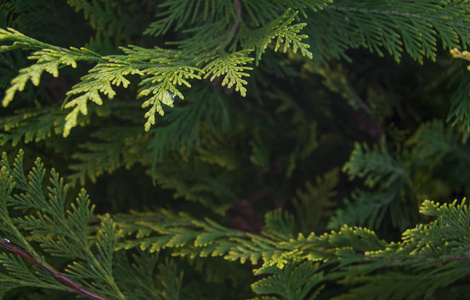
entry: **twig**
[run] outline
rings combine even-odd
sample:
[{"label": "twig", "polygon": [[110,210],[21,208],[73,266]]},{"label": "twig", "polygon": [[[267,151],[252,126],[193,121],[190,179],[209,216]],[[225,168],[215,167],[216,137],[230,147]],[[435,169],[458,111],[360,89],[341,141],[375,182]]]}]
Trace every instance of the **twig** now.
[{"label": "twig", "polygon": [[235,34],[239,27],[241,16],[241,5],[240,0],[234,0],[235,12],[236,22],[231,29],[229,35],[227,39],[220,44],[217,48],[217,50],[221,50],[222,48],[233,40],[235,36]]},{"label": "twig", "polygon": [[46,271],[52,275],[53,277],[62,282],[74,290],[74,291],[91,299],[98,300],[108,300],[108,299],[83,287],[55,269],[55,268],[44,262],[39,261],[31,255],[23,250],[17,247],[12,244],[6,239],[0,238],[0,246],[20,256]]}]

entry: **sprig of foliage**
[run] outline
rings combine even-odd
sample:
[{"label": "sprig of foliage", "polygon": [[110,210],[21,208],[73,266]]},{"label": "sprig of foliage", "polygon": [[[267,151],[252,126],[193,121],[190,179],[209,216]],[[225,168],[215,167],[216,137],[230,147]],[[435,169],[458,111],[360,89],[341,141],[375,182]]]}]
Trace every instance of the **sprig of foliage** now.
[{"label": "sprig of foliage", "polygon": [[379,147],[375,147],[371,150],[367,144],[356,144],[354,150],[352,151],[350,161],[343,166],[343,171],[348,173],[351,180],[356,177],[363,178],[366,185],[370,187],[373,187],[377,185],[384,187],[390,186],[394,182],[403,177],[404,173],[403,168],[398,161],[393,158],[388,151],[385,142]]},{"label": "sprig of foliage", "polygon": [[67,93],[68,97],[78,96],[68,102],[66,98],[64,108],[73,108],[71,112],[69,112],[65,119],[66,121],[64,128],[64,136],[68,135],[71,129],[77,125],[78,114],[88,115],[87,102],[91,101],[99,105],[103,104],[100,92],[112,100],[116,94],[116,93],[112,87],[112,85],[118,86],[122,84],[125,89],[130,83],[124,76],[136,74],[143,75],[141,71],[135,68],[130,64],[118,61],[113,61],[110,63],[99,63],[89,71],[89,74],[82,77],[80,82],[73,86],[72,90]]},{"label": "sprig of foliage", "polygon": [[[185,79],[190,78],[200,78],[195,72],[202,71],[193,67],[180,66],[170,67],[164,70],[159,66],[152,68],[148,64],[142,65],[142,60],[138,58],[135,63],[129,62],[126,56],[118,55],[103,57],[98,54],[84,48],[79,49],[75,48],[68,49],[60,48],[45,44],[29,38],[13,30],[7,31],[3,30],[1,40],[17,40],[12,46],[2,46],[2,50],[9,50],[20,45],[24,48],[30,48],[47,47],[48,49],[35,52],[30,59],[35,59],[38,63],[22,70],[20,75],[13,80],[12,85],[7,91],[2,105],[7,106],[17,91],[23,90],[27,81],[31,80],[36,86],[43,71],[51,73],[54,77],[58,77],[58,68],[69,65],[76,69],[76,61],[85,60],[97,63],[82,80],[69,91],[64,108],[74,108],[67,114],[63,132],[63,136],[67,136],[72,128],[76,126],[79,113],[88,115],[87,102],[92,101],[99,105],[103,104],[100,92],[112,100],[116,93],[111,85],[118,86],[122,84],[125,89],[131,82],[124,76],[136,74],[148,77],[140,81],[142,85],[158,82],[162,83],[144,89],[140,92],[139,96],[146,96],[152,93],[153,95],[142,105],[143,107],[152,106],[150,110],[146,115],[149,119],[146,124],[147,131],[154,122],[155,113],[163,114],[160,102],[170,105],[172,104],[172,97],[169,92],[183,98],[182,94],[175,88],[174,84],[190,86]],[[139,56],[150,61],[153,59],[142,48],[134,48],[126,51],[129,53],[144,52]],[[77,96],[77,97],[67,102],[68,97]],[[154,55],[162,51],[155,48]],[[145,71],[139,70],[145,66]]]},{"label": "sprig of foliage", "polygon": [[[404,206],[407,201],[422,202],[424,197],[438,196],[442,189],[447,192],[450,186],[457,186],[461,183],[457,178],[455,182],[444,182],[440,179],[438,171],[443,162],[451,163],[448,158],[454,156],[459,158],[458,166],[468,166],[470,162],[467,158],[468,150],[465,145],[459,145],[458,137],[452,127],[446,127],[442,121],[433,121],[421,125],[410,138],[403,143],[400,150],[395,153],[396,158],[388,151],[385,142],[371,150],[367,144],[360,145],[356,144],[349,161],[343,166],[343,170],[347,172],[351,178],[362,178],[365,185],[375,191],[365,190],[357,190],[352,193],[351,198],[345,202],[346,208],[337,210],[337,216],[330,221],[329,228],[337,228],[346,223],[349,224],[366,225],[370,228],[379,228],[388,210],[394,225],[400,227],[412,220],[416,219],[416,215],[404,213],[411,211]],[[431,182],[433,182],[433,189],[425,188]]]},{"label": "sprig of foliage", "polygon": [[70,50],[46,44],[26,36],[13,29],[9,28],[8,30],[0,29],[0,40],[8,42],[13,41],[12,45],[1,45],[0,52],[9,51],[19,48],[29,50],[37,50],[29,59],[38,61],[30,67],[20,70],[20,74],[12,80],[12,85],[8,88],[2,101],[2,105],[6,106],[12,101],[14,96],[17,91],[22,91],[29,80],[35,85],[38,86],[40,82],[40,78],[43,72],[47,72],[56,77],[58,76],[58,69],[65,66],[77,67],[77,61],[84,60],[95,61],[100,59],[99,55],[83,48],[82,49],[72,48]]},{"label": "sprig of foliage", "polygon": [[[467,253],[468,249],[465,233],[468,222],[468,208],[464,200],[458,205],[456,200],[450,204],[439,205],[431,201],[424,201],[419,212],[437,219],[427,224],[420,224],[413,229],[409,229],[403,233],[402,242],[398,243],[391,243],[382,251],[367,252],[366,256],[370,257],[372,261],[367,265],[363,266],[357,265],[347,268],[351,273],[345,277],[343,283],[360,284],[360,287],[355,288],[339,299],[355,299],[362,296],[373,297],[398,298],[406,297],[410,299],[416,299],[423,296],[428,297],[438,288],[443,287],[468,275],[467,267],[469,258]],[[372,273],[361,278],[355,277],[355,274],[377,270],[385,267],[391,270],[386,274],[378,274]],[[390,288],[389,281],[393,280],[402,288],[398,290]]]},{"label": "sprig of foliage", "polygon": [[[251,63],[254,59],[248,56],[252,50],[247,49],[231,53],[220,51],[211,54],[198,57],[192,54],[158,48],[152,50],[139,47],[122,48],[126,55],[119,55],[103,56],[84,48],[75,48],[65,49],[46,44],[27,37],[12,29],[8,31],[2,30],[1,41],[14,41],[11,46],[2,46],[2,51],[12,50],[16,48],[29,49],[40,49],[29,58],[38,62],[20,71],[20,75],[14,79],[3,100],[3,105],[7,106],[12,100],[16,92],[24,89],[26,83],[31,80],[34,85],[39,85],[41,74],[45,71],[57,78],[59,68],[67,66],[77,67],[77,62],[83,60],[96,63],[94,67],[70,90],[63,106],[72,110],[67,114],[63,132],[63,136],[68,136],[71,129],[77,125],[77,119],[79,114],[87,115],[88,111],[87,104],[89,100],[99,105],[103,105],[102,94],[112,100],[116,93],[112,86],[122,86],[126,88],[130,83],[126,76],[135,74],[144,77],[139,84],[143,87],[137,96],[142,97],[150,96],[141,106],[151,108],[144,116],[148,119],[145,125],[146,132],[155,124],[155,114],[164,115],[162,104],[173,107],[173,98],[177,96],[183,99],[183,95],[176,86],[183,85],[191,87],[187,79],[195,79],[210,78],[210,82],[223,75],[222,86],[233,87],[245,97],[247,81],[241,78],[249,76],[246,72],[253,69],[244,65]],[[257,59],[259,59],[271,40],[277,38],[275,51],[282,46],[284,53],[291,44],[295,53],[300,48],[302,54],[311,57],[311,53],[307,51],[308,45],[299,41],[307,36],[298,34],[304,25],[287,26],[296,18],[294,13],[282,24],[270,25],[271,32],[261,43],[261,53],[258,49]],[[193,66],[199,60],[198,65],[204,64],[203,69]],[[181,59],[187,59],[186,63],[181,64]]]},{"label": "sprig of foliage", "polygon": [[[327,6],[322,12],[311,16],[306,29],[312,51],[321,55],[315,60],[320,64],[324,64],[328,58],[347,58],[346,49],[363,47],[383,57],[385,49],[398,63],[404,51],[421,64],[425,57],[434,61],[436,57],[437,42],[439,39],[445,49],[451,49],[463,45],[469,45],[470,37],[464,24],[468,21],[468,5],[463,1],[416,1],[412,3],[406,1],[394,0],[382,2],[368,1],[354,2],[342,0]],[[326,28],[325,24],[329,24]]]},{"label": "sprig of foliage", "polygon": [[304,234],[308,234],[308,232],[317,231],[323,228],[319,228],[322,219],[327,220],[332,216],[333,209],[336,205],[333,200],[337,194],[335,190],[339,179],[339,169],[334,169],[324,174],[322,177],[317,177],[314,185],[310,182],[305,182],[305,189],[296,189],[296,197],[292,201],[300,229],[299,231]]},{"label": "sprig of foliage", "polygon": [[297,13],[291,13],[289,9],[285,13],[275,20],[255,30],[251,30],[244,26],[241,26],[240,33],[237,38],[239,37],[242,47],[250,49],[255,49],[256,64],[258,65],[259,61],[272,41],[275,40],[274,51],[280,50],[286,54],[287,49],[293,48],[291,49],[295,54],[299,50],[302,55],[311,59],[313,58],[312,53],[307,49],[311,46],[300,41],[307,38],[307,35],[299,35],[300,31],[307,25],[306,23],[290,24],[297,18]]},{"label": "sprig of foliage", "polygon": [[[159,272],[153,266],[157,263],[155,255],[151,257],[144,253],[134,256],[137,265],[130,265],[124,253],[116,253],[117,242],[122,235],[108,214],[100,216],[100,225],[94,227],[94,235],[90,236],[89,224],[94,209],[86,192],[82,190],[74,203],[70,204],[69,208],[66,200],[68,188],[55,170],[51,170],[50,186],[48,186],[49,196],[45,196],[42,190],[42,185],[46,172],[40,160],[35,161],[35,166],[27,177],[23,172],[23,151],[16,157],[15,164],[11,167],[5,152],[1,161],[1,171],[0,184],[2,188],[0,211],[3,222],[0,228],[2,236],[0,247],[13,252],[9,254],[3,253],[0,261],[10,273],[10,277],[2,274],[0,288],[2,293],[21,285],[79,293],[92,299],[147,299],[145,295],[157,295],[158,299],[178,299],[182,275],[175,281],[176,267],[171,261],[159,265]],[[44,259],[31,245],[31,241],[37,242],[45,253],[70,259],[71,263],[62,273],[47,263]],[[133,270],[133,275],[153,284],[135,286],[135,277],[129,277],[128,270]],[[10,217],[10,209],[29,212],[20,217]],[[26,259],[39,269],[30,269],[20,257]],[[159,273],[158,280],[152,280],[152,274]],[[125,291],[121,291],[117,284],[121,284]],[[153,261],[149,266],[144,261]]]},{"label": "sprig of foliage", "polygon": [[143,108],[151,106],[149,111],[144,115],[148,119],[145,125],[145,130],[148,131],[151,125],[155,125],[155,116],[156,112],[163,116],[164,114],[161,103],[173,108],[174,97],[177,96],[184,100],[184,97],[180,91],[174,85],[184,85],[189,88],[191,86],[186,79],[201,78],[199,74],[204,73],[204,71],[195,67],[185,66],[170,66],[166,67],[158,66],[154,68],[147,69],[146,72],[149,77],[143,80],[141,83],[145,88],[141,90],[138,96],[147,96],[152,93],[152,96],[142,104]]},{"label": "sprig of foliage", "polygon": [[247,90],[245,87],[247,81],[241,78],[250,76],[245,72],[253,69],[250,67],[246,67],[245,65],[255,60],[247,55],[252,51],[250,50],[244,50],[233,53],[220,52],[216,56],[209,58],[203,62],[207,63],[203,70],[205,71],[204,80],[210,77],[210,81],[212,81],[218,77],[223,77],[222,86],[226,86],[229,89],[235,86],[235,90],[245,97]]},{"label": "sprig of foliage", "polygon": [[[72,289],[84,295],[96,295],[95,299],[106,299],[95,292],[101,293],[114,298],[122,298],[122,294],[115,284],[112,275],[112,254],[114,250],[113,244],[119,237],[109,217],[104,217],[102,225],[98,230],[96,245],[101,256],[98,260],[92,250],[93,245],[88,240],[87,225],[94,209],[90,204],[87,194],[83,190],[79,195],[75,203],[71,204],[70,210],[65,211],[65,199],[67,192],[67,188],[55,170],[51,170],[51,175],[48,198],[42,193],[42,183],[46,172],[40,160],[36,161],[35,166],[26,178],[23,172],[23,155],[21,151],[12,168],[9,164],[7,156],[4,152],[1,163],[2,167],[2,183],[5,187],[5,193],[2,197],[2,210],[4,222],[0,229],[3,236],[8,239],[1,242],[4,248],[22,256],[47,272],[58,281],[29,275],[29,286],[44,287],[41,281],[49,282],[48,288],[70,291]],[[35,251],[19,228],[29,232],[28,239],[38,242],[44,250],[54,255],[75,259],[83,264],[77,262],[62,274],[47,264],[42,257]],[[25,264],[11,256],[4,256],[4,264],[17,276],[24,277]],[[11,206],[16,210],[27,210],[32,212],[21,217],[11,218],[8,213],[7,205]],[[12,194],[14,185],[21,193]],[[88,280],[98,283],[102,288],[88,282]],[[91,266],[96,273],[88,271]],[[90,267],[82,268],[87,262]],[[70,287],[63,286],[60,282],[64,283]],[[75,278],[81,285],[74,282]],[[23,268],[23,273],[18,272]]]},{"label": "sprig of foliage", "polygon": [[54,134],[61,134],[64,126],[64,113],[58,110],[58,108],[47,108],[40,110],[36,110],[8,118],[5,118],[0,121],[2,128],[2,132],[0,132],[0,144],[3,145],[10,143],[12,146],[16,146],[22,139],[25,143],[33,142],[39,142],[51,137]]},{"label": "sprig of foliage", "polygon": [[[117,265],[115,273],[119,284],[124,287],[124,293],[127,299],[139,299],[144,300],[148,299],[169,300],[175,300],[180,299],[180,295],[183,278],[182,272],[178,273],[176,265],[174,262],[168,260],[160,264],[158,255],[141,251],[130,259],[126,256],[124,252],[118,252],[116,264]],[[154,275],[158,270],[158,276]]]},{"label": "sprig of foliage", "polygon": [[281,268],[273,264],[268,264],[255,271],[255,275],[269,275],[269,277],[259,280],[252,285],[252,289],[259,295],[276,295],[278,297],[271,296],[272,297],[266,296],[259,297],[256,299],[277,299],[281,297],[285,299],[294,299],[298,300],[303,299],[314,299],[321,291],[324,286],[321,285],[312,291],[314,288],[322,282],[322,272],[319,272],[319,268],[320,264],[312,264],[308,261],[295,261],[295,259]]},{"label": "sprig of foliage", "polygon": [[96,182],[97,178],[106,173],[110,174],[122,167],[129,169],[138,162],[146,164],[149,160],[148,156],[143,156],[139,154],[146,148],[150,136],[142,135],[140,126],[133,127],[122,127],[103,129],[90,135],[98,141],[89,141],[80,145],[82,151],[74,154],[73,158],[81,162],[69,166],[69,169],[76,172],[68,177],[74,186],[78,181],[83,185],[88,177],[92,182]]}]

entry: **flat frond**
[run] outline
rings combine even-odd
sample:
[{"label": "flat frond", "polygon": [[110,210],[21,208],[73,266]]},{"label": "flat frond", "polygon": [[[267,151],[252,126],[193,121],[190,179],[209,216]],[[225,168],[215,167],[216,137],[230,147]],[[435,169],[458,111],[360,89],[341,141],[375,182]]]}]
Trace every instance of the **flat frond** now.
[{"label": "flat frond", "polygon": [[60,111],[59,107],[50,107],[52,108],[37,109],[33,111],[28,111],[22,114],[0,120],[0,126],[2,127],[2,131],[0,131],[0,146],[9,143],[13,146],[16,146],[22,140],[26,143],[43,141],[50,138],[55,134],[61,134],[63,129],[64,123],[65,112]]},{"label": "flat frond", "polygon": [[[12,169],[3,154],[0,182],[1,186],[7,180],[14,180],[19,183],[13,195],[9,195],[7,200],[2,196],[2,200],[0,212],[4,218],[0,230],[5,236],[0,242],[0,246],[7,250],[19,255],[43,270],[47,274],[57,280],[46,278],[30,273],[29,278],[38,278],[35,283],[27,284],[38,287],[44,287],[43,281],[48,283],[47,288],[66,290],[72,289],[79,293],[96,295],[96,299],[104,299],[94,292],[101,289],[87,283],[88,279],[106,286],[110,296],[120,297],[121,293],[115,284],[112,274],[112,257],[116,242],[119,237],[111,221],[105,218],[101,226],[99,226],[96,243],[101,260],[97,258],[92,251],[93,244],[89,240],[88,224],[94,209],[91,205],[87,195],[84,190],[78,195],[76,202],[71,204],[70,210],[66,210],[67,187],[56,171],[51,171],[50,183],[48,187],[49,195],[45,196],[42,187],[46,172],[39,158],[27,177],[22,169],[22,153],[20,153]],[[42,257],[36,253],[21,231],[30,233],[28,239],[38,242],[42,249],[54,255],[84,261],[90,263],[96,271],[91,277],[87,272],[82,273],[76,268],[74,279],[78,279],[80,283],[90,288],[90,291],[84,288],[46,263]],[[27,212],[20,217],[11,219],[6,212],[7,201],[9,206],[16,210],[20,209]],[[11,271],[18,276],[23,276],[19,269]],[[8,263],[4,262],[4,267],[8,267]],[[7,176],[9,171],[14,176]],[[22,265],[16,263],[16,268]]]},{"label": "flat frond", "polygon": [[241,27],[238,38],[244,48],[255,49],[256,65],[272,41],[275,40],[274,51],[282,50],[285,54],[290,47],[295,54],[300,49],[301,54],[311,59],[313,54],[309,51],[308,52],[309,45],[302,42],[302,40],[308,37],[305,35],[299,35],[300,31],[308,24],[304,23],[300,23],[291,25],[296,18],[297,13],[291,13],[289,9],[288,11],[275,20],[253,31],[244,26]]},{"label": "flat frond", "polygon": [[151,126],[155,124],[155,115],[158,114],[164,116],[164,111],[162,105],[163,104],[173,108],[174,97],[178,96],[179,98],[184,99],[183,95],[177,88],[177,86],[185,85],[187,87],[191,87],[191,86],[187,79],[192,79],[194,78],[201,79],[200,74],[204,72],[201,69],[189,66],[170,66],[166,67],[162,66],[158,66],[158,67],[147,69],[146,74],[148,77],[141,82],[143,88],[139,93],[139,97],[151,95],[142,105],[142,108],[151,107],[149,111],[144,115],[148,119],[145,125],[145,130],[149,131]]},{"label": "flat frond", "polygon": [[[255,293],[259,295],[270,295],[275,300],[278,296],[284,299],[294,299],[298,300],[305,299],[314,299],[324,287],[320,284],[323,278],[323,273],[319,271],[320,265],[309,261],[297,261],[291,258],[291,260],[286,262],[282,267],[268,264],[259,269],[255,270],[255,275],[264,275],[265,277],[252,284],[252,288]],[[266,299],[265,296],[255,299]]]},{"label": "flat frond", "polygon": [[76,69],[76,61],[83,57],[81,57],[76,54],[73,50],[69,51],[50,49],[46,49],[32,53],[34,54],[28,58],[32,60],[36,60],[36,63],[28,67],[21,70],[19,75],[12,80],[11,85],[6,92],[2,104],[5,108],[13,100],[14,96],[17,91],[23,91],[27,82],[31,81],[35,86],[39,86],[40,78],[43,72],[47,72],[51,74],[55,77],[58,77],[58,68],[64,66],[71,66]]},{"label": "flat frond", "polygon": [[74,186],[79,181],[83,185],[88,177],[92,182],[96,182],[97,178],[106,173],[110,174],[122,167],[129,168],[139,162],[145,162],[149,160],[147,156],[140,155],[141,149],[145,149],[148,141],[152,137],[143,134],[140,126],[125,127],[117,126],[118,127],[104,128],[93,133],[91,135],[95,140],[86,142],[80,146],[82,150],[74,154],[72,157],[80,162],[70,165],[69,168],[74,171],[74,174],[70,175],[69,179]]},{"label": "flat frond", "polygon": [[432,122],[422,124],[413,135],[408,142],[408,145],[412,147],[412,151],[410,155],[417,157],[424,161],[428,162],[432,158],[437,161],[450,152],[456,149],[458,141],[452,128],[446,128],[443,122],[436,120]]},{"label": "flat frond", "polygon": [[[229,187],[233,179],[229,171],[225,170],[215,176],[207,164],[200,162],[195,166],[192,165],[183,160],[171,160],[167,158],[164,163],[159,163],[155,168],[152,175],[161,188],[168,189],[172,189],[174,198],[181,197],[188,201],[199,203],[205,207],[209,208],[217,214],[222,215],[226,213],[233,205],[234,198],[236,200],[236,195]],[[179,167],[178,170],[173,169],[176,163]],[[198,169],[198,175],[195,177],[195,169]]]},{"label": "flat frond", "polygon": [[318,228],[324,218],[329,218],[333,213],[333,209],[336,205],[334,199],[337,194],[336,190],[339,179],[339,169],[334,169],[324,174],[322,177],[317,177],[314,185],[310,182],[305,182],[305,189],[296,189],[296,197],[292,201],[294,207],[299,228],[302,233],[306,234],[310,232],[317,231],[322,228]]},{"label": "flat frond", "polygon": [[273,211],[266,213],[265,218],[266,227],[263,233],[264,235],[269,236],[274,238],[280,235],[285,241],[289,236],[293,236],[295,232],[295,219],[293,215],[286,211],[280,210],[282,209],[278,209]]},{"label": "flat frond", "polygon": [[343,166],[343,171],[348,173],[351,179],[356,177],[365,178],[365,182],[369,187],[373,187],[377,185],[382,186],[388,186],[395,182],[405,175],[403,168],[398,161],[392,158],[386,147],[385,142],[379,147],[381,148],[375,147],[371,150],[367,144],[360,144],[356,143],[354,149],[351,154],[350,160]]},{"label": "flat frond", "polygon": [[[231,140],[226,139],[227,134],[221,131],[220,130],[220,134],[206,134],[202,135],[201,144],[196,150],[196,154],[198,158],[202,161],[212,165],[217,165],[230,171],[235,170],[240,167],[240,162],[237,161],[236,151],[232,150],[236,147],[235,143]],[[237,133],[231,132],[233,134]]]},{"label": "flat frond", "polygon": [[204,78],[205,79],[209,78],[210,82],[219,77],[223,77],[222,86],[225,86],[229,89],[235,86],[235,90],[241,94],[244,98],[246,95],[246,87],[247,81],[241,78],[250,76],[245,72],[253,69],[244,65],[252,62],[254,59],[247,56],[252,50],[244,50],[233,53],[220,52],[213,58],[209,59],[209,63],[206,64],[203,69],[205,73]]},{"label": "flat frond", "polygon": [[68,97],[79,96],[67,102],[64,106],[64,108],[73,108],[71,112],[69,112],[65,119],[66,120],[63,133],[64,137],[68,136],[71,129],[77,125],[77,118],[79,113],[86,115],[88,114],[87,102],[90,101],[102,106],[103,102],[100,93],[105,94],[110,100],[114,97],[116,93],[112,87],[112,85],[118,86],[122,84],[125,89],[130,82],[123,76],[137,74],[143,75],[143,73],[132,65],[122,62],[117,62],[113,61],[108,63],[98,64],[90,70],[88,74],[81,78],[81,81],[77,84],[67,93]]}]

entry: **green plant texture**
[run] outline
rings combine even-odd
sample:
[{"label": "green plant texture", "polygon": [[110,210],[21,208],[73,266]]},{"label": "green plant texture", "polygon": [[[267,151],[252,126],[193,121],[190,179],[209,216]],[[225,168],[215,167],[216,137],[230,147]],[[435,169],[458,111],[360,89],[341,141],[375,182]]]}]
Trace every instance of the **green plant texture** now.
[{"label": "green plant texture", "polygon": [[468,1],[338,0],[163,0],[159,1],[105,0],[0,0],[0,150],[0,299],[93,299],[97,300],[212,299],[470,299],[470,209],[465,197],[470,195],[470,52],[470,5]]}]

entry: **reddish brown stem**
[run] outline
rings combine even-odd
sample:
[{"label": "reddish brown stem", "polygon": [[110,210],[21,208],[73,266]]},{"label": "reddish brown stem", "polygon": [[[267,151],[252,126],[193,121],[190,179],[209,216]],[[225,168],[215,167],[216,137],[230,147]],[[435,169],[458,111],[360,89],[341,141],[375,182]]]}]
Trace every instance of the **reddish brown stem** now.
[{"label": "reddish brown stem", "polygon": [[222,50],[223,47],[228,44],[234,39],[236,31],[238,30],[241,17],[241,5],[240,0],[234,0],[235,12],[236,19],[236,23],[234,25],[231,29],[229,35],[230,36],[217,47],[218,50]]},{"label": "reddish brown stem", "polygon": [[0,238],[0,246],[20,256],[46,271],[52,275],[53,277],[62,282],[68,286],[76,292],[85,296],[91,299],[98,300],[108,300],[108,299],[83,287],[66,276],[51,266],[46,263],[42,262],[38,260],[28,253],[12,244],[6,239]]}]

